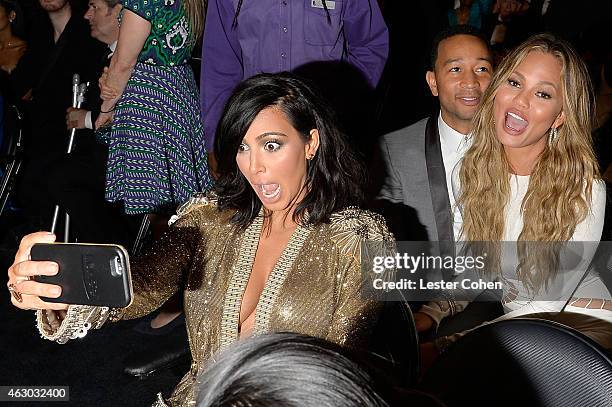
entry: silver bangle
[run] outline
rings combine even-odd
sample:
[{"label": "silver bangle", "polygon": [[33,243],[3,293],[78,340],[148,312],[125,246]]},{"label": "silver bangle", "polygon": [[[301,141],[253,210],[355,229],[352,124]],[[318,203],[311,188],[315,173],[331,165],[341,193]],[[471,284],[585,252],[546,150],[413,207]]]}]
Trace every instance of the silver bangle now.
[{"label": "silver bangle", "polygon": [[81,338],[87,335],[88,331],[92,328],[96,329],[102,326],[110,316],[109,307],[103,307],[76,305],[70,305],[68,309],[65,317],[58,328],[54,330],[49,321],[47,310],[40,310],[36,312],[37,326],[42,338],[63,344],[72,339]]}]

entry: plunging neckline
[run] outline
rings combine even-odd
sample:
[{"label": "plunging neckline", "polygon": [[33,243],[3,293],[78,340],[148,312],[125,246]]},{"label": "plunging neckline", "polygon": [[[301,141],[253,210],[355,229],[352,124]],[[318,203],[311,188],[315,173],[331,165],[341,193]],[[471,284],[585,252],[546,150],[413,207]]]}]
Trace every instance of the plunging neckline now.
[{"label": "plunging neckline", "polygon": [[[225,297],[221,325],[220,345],[221,351],[237,340],[239,335],[240,312],[244,293],[251,275],[263,225],[263,215],[261,212],[247,228],[242,240],[238,254],[239,257],[232,268],[232,273]],[[305,227],[298,224],[272,270],[267,278],[254,311],[255,318],[251,335],[257,335],[268,331],[272,309],[277,297],[278,293],[302,246],[311,231],[311,227]]]}]

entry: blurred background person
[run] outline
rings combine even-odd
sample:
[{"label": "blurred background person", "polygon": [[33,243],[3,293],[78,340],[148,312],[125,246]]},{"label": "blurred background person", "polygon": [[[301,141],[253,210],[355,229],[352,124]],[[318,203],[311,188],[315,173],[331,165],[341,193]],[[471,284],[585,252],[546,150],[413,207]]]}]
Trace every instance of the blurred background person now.
[{"label": "blurred background person", "polygon": [[452,9],[448,10],[448,23],[450,26],[457,25],[469,25],[478,29],[482,29],[483,21],[490,13],[491,11],[492,0],[455,0]]},{"label": "blurred background person", "polygon": [[[104,67],[108,67],[111,58],[115,51],[119,35],[119,15],[122,8],[119,0],[90,0],[88,4],[88,9],[84,16],[90,26],[91,36],[101,42],[108,45],[103,57],[99,62],[98,77],[102,75]],[[100,112],[100,107],[101,103],[99,86],[93,84],[88,89],[85,101],[84,108],[78,109],[71,107],[67,109],[68,114],[66,118],[68,128],[86,129],[94,129],[93,125],[97,119]]]},{"label": "blurred background person", "polygon": [[[27,47],[27,43],[22,38],[22,34],[19,28],[22,22],[23,17],[17,3],[12,0],[0,0],[0,153],[4,152],[3,146],[4,136],[4,114],[5,104],[10,103],[15,103],[15,98],[10,89],[8,75],[16,66],[19,60],[23,55]],[[4,170],[0,168],[0,176]]]},{"label": "blurred background person", "polygon": [[208,169],[202,122],[198,106],[198,93],[192,69],[188,63],[194,46],[201,34],[204,16],[203,2],[196,0],[180,0],[169,2],[142,0],[124,0],[119,40],[108,70],[100,80],[103,103],[95,124],[97,128],[109,126],[104,135],[109,147],[106,181],[106,199],[111,202],[121,202],[126,214],[143,214],[154,213],[168,216],[174,212],[177,206],[196,193],[207,190],[211,184]]},{"label": "blurred background person", "polygon": [[27,47],[27,43],[21,38],[20,29],[20,19],[23,18],[17,4],[12,0],[0,0],[0,70],[9,73],[16,67],[19,60],[23,55]]},{"label": "blurred background person", "polygon": [[[23,208],[29,224],[26,228],[37,230],[50,227],[54,207],[57,202],[53,201],[54,188],[51,184],[50,173],[59,171],[58,178],[70,178],[76,170],[64,165],[68,158],[66,154],[70,133],[66,126],[65,109],[72,105],[72,80],[74,74],[79,74],[81,82],[90,82],[90,86],[95,86],[99,62],[103,56],[104,46],[90,36],[88,23],[83,19],[84,10],[66,0],[39,0],[39,6],[44,16],[34,25],[28,49],[11,75],[10,84],[15,93],[24,103],[28,126],[26,134],[23,169],[17,184],[17,205]],[[98,165],[104,165],[103,159],[96,155],[97,143],[92,132],[78,134],[74,144],[73,154],[84,157],[85,162],[98,160]],[[84,227],[87,219],[78,219],[80,215],[75,212],[71,224],[75,231],[80,227],[81,239],[98,240],[93,234],[97,231]],[[95,214],[82,207],[80,212],[86,218],[95,218]],[[75,200],[88,193],[74,188]],[[88,174],[80,174],[85,180]]]},{"label": "blurred background person", "polygon": [[491,13],[486,23],[485,29],[490,40],[490,44],[496,54],[496,63],[499,63],[508,51],[523,41],[531,34],[529,25],[526,20],[526,16],[530,6],[529,1],[519,0],[496,0]]},{"label": "blurred background person", "polygon": [[[120,205],[107,203],[104,198],[107,155],[107,147],[96,139],[93,132],[92,121],[99,113],[101,101],[99,88],[95,81],[88,88],[83,109],[67,108],[66,125],[68,129],[76,128],[75,151],[57,162],[50,168],[47,175],[51,202],[56,203],[71,215],[74,235],[81,241],[104,243],[116,242],[128,248],[132,246],[137,226],[133,220],[123,214]],[[110,61],[109,56],[113,51],[118,38],[119,28],[118,16],[122,6],[116,0],[90,0],[84,18],[89,23],[91,36],[106,45],[106,49],[100,54],[82,57],[93,59],[94,77],[99,77]]]},{"label": "blurred background person", "polygon": [[331,101],[351,139],[375,139],[369,131],[374,108],[371,92],[377,87],[387,59],[389,43],[388,31],[376,0],[328,1],[286,1],[268,0],[252,1],[210,0],[208,4],[207,18],[202,47],[202,67],[200,80],[201,110],[204,119],[206,144],[208,148],[214,145],[215,132],[225,104],[230,94],[240,81],[262,72],[271,73],[296,70],[301,67],[299,74],[312,80],[325,92],[325,97]]}]

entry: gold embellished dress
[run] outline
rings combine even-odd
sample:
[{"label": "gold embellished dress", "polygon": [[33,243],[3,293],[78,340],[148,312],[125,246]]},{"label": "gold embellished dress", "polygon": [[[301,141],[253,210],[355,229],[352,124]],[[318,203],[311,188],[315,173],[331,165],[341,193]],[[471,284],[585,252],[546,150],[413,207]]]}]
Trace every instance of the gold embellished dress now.
[{"label": "gold embellished dress", "polygon": [[[184,309],[193,362],[191,368],[178,385],[168,403],[173,406],[185,406],[194,401],[194,386],[196,373],[215,353],[226,348],[239,338],[238,326],[241,300],[250,275],[262,227],[262,216],[258,217],[245,231],[238,230],[229,221],[233,211],[220,211],[213,201],[202,199],[177,220],[161,240],[154,251],[134,264],[132,271],[135,296],[132,305],[115,314],[99,307],[71,306],[66,319],[76,320],[75,327],[60,335],[49,324],[49,312],[39,312],[39,328],[46,338],[60,342],[85,334],[90,325],[82,326],[86,322],[96,329],[111,313],[111,319],[125,319],[141,317],[155,310],[179,290],[184,290]],[[345,209],[332,215],[330,223],[307,227],[298,225],[266,283],[255,310],[254,335],[267,332],[290,331],[322,338],[341,345],[357,347],[366,342],[371,326],[376,322],[379,308],[377,302],[364,296],[361,291],[365,281],[361,273],[361,245],[363,241],[393,242],[382,217],[360,209]]]}]

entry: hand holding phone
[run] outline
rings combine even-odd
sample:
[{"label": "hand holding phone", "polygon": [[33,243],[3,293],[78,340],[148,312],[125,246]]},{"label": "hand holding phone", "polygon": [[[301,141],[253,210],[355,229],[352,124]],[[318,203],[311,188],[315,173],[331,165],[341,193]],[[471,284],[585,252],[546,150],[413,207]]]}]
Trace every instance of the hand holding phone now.
[{"label": "hand holding phone", "polygon": [[129,306],[133,295],[128,255],[125,249],[118,245],[88,244],[56,243],[36,243],[31,250],[31,261],[52,261],[58,264],[59,272],[54,276],[42,275],[33,276],[35,281],[42,283],[59,285],[63,291],[58,298],[40,297],[46,302],[103,306],[116,308]]},{"label": "hand holding phone", "polygon": [[57,237],[53,234],[48,232],[36,232],[24,236],[21,241],[13,263],[8,270],[8,276],[7,287],[11,293],[11,302],[15,307],[26,310],[66,310],[69,304],[44,302],[40,297],[42,296],[51,297],[58,297],[61,293],[61,287],[50,284],[42,284],[31,279],[38,275],[55,275],[58,271],[58,266],[55,262],[35,261],[31,261],[30,256],[31,249],[35,243],[53,243]]}]

